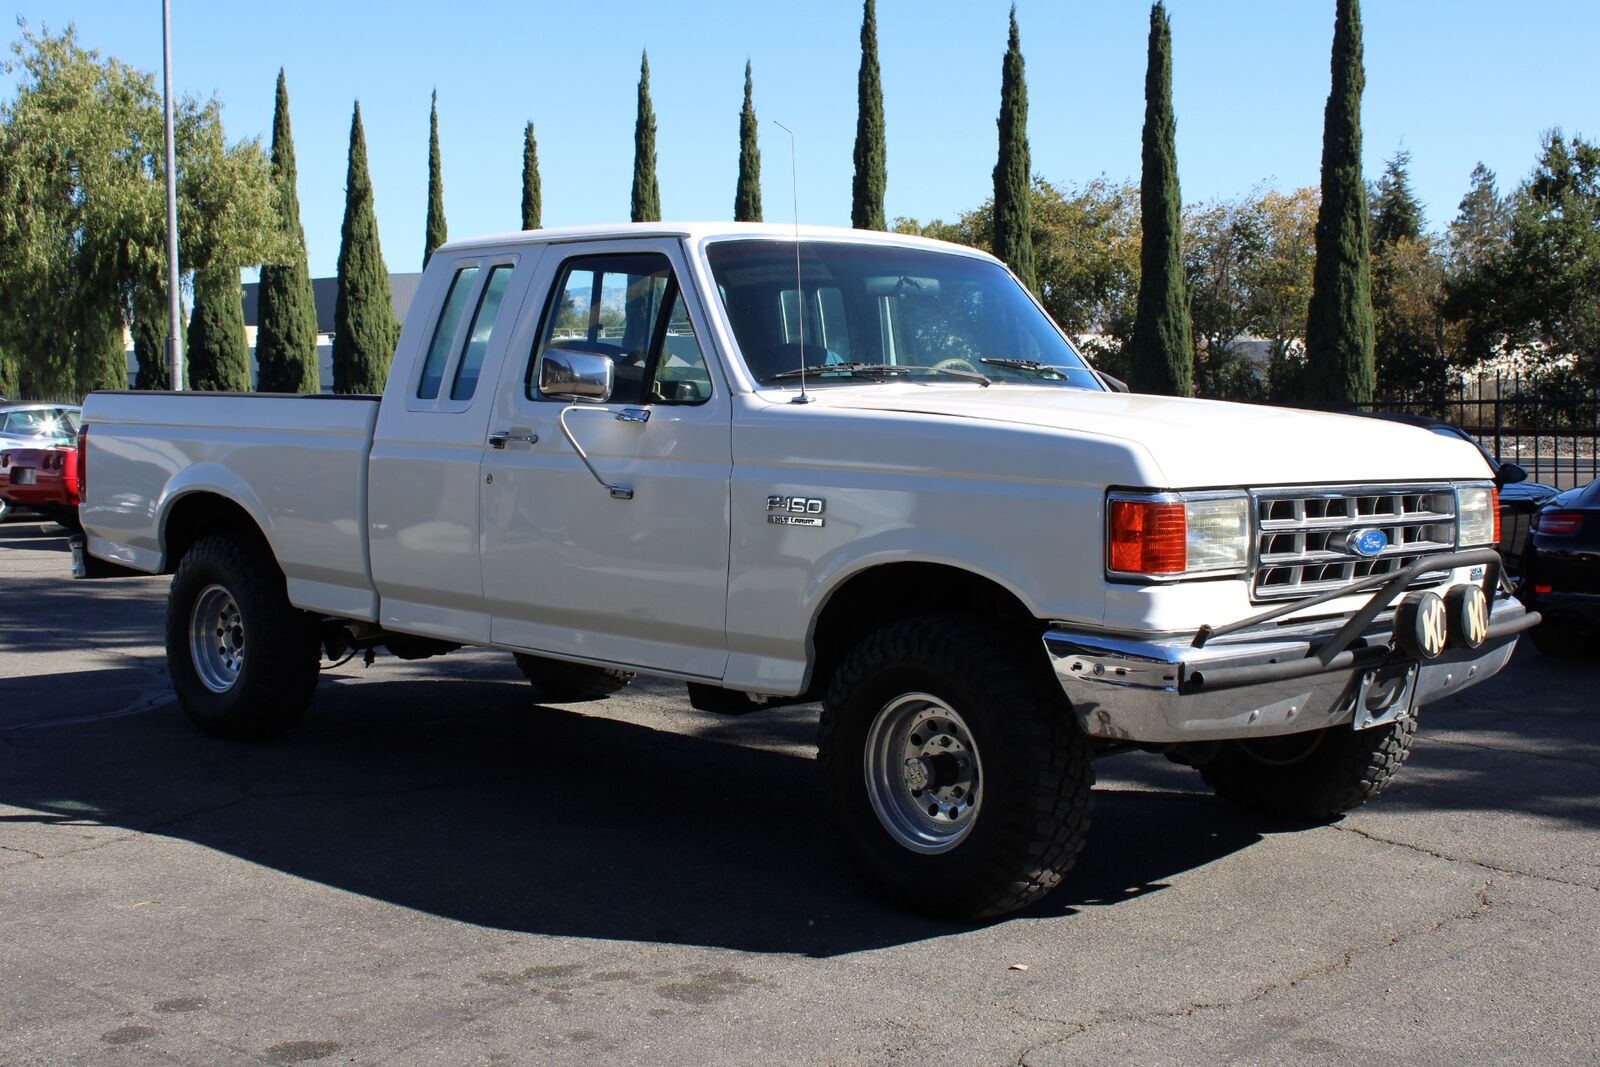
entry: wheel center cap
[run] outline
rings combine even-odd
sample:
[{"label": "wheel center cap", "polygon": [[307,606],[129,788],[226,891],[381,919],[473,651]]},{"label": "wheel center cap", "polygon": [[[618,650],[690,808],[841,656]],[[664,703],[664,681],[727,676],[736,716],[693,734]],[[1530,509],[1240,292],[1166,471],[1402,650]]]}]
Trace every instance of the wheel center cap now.
[{"label": "wheel center cap", "polygon": [[931,779],[930,769],[926,760],[918,756],[905,761],[905,777],[906,785],[914,792],[919,792],[927,788]]}]

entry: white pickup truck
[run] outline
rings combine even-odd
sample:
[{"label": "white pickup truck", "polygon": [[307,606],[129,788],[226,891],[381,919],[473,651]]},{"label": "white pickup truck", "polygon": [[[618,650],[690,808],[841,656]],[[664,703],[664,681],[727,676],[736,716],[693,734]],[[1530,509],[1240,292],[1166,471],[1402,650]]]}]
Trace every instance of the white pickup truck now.
[{"label": "white pickup truck", "polygon": [[1492,476],[1472,445],[1396,424],[1300,411],[1128,394],[1091,368],[1003,264],[978,251],[910,237],[823,228],[651,224],[532,232],[446,244],[434,253],[411,307],[382,398],[96,392],[84,408],[81,572],[172,573],[166,647],[177,698],[202,730],[228,737],[263,737],[292,726],[309,704],[323,658],[380,646],[410,658],[475,644],[513,652],[546,703],[601,698],[640,673],[685,681],[694,706],[713,713],[821,699],[821,778],[847,847],[875,885],[910,908],[972,918],[1024,907],[1059,883],[1086,838],[1094,757],[1137,746],[1193,766],[1220,795],[1276,814],[1331,818],[1381,791],[1409,752],[1419,706],[1495,674],[1533,617],[1501,586]]}]

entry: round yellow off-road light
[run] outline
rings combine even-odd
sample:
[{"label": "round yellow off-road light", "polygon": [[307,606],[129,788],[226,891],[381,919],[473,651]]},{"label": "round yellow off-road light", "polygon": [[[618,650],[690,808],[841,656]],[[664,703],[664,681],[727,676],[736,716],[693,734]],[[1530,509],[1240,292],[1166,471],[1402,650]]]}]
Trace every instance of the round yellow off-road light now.
[{"label": "round yellow off-road light", "polygon": [[1409,655],[1426,660],[1437,658],[1447,647],[1449,631],[1445,601],[1435,593],[1427,591],[1409,595],[1401,603],[1395,615],[1395,640],[1402,650]]},{"label": "round yellow off-road light", "polygon": [[1449,638],[1452,645],[1468,649],[1478,649],[1487,641],[1489,622],[1489,601],[1481,587],[1476,585],[1458,585],[1448,591],[1445,600]]}]

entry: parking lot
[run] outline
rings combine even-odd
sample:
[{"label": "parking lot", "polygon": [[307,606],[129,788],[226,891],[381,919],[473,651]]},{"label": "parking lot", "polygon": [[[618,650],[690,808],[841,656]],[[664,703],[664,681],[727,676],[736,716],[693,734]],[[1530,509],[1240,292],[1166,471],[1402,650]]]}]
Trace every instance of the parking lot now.
[{"label": "parking lot", "polygon": [[536,707],[509,656],[475,651],[414,663],[355,660],[325,673],[312,713],[300,729],[270,746],[223,744],[193,732],[171,701],[161,646],[166,578],[71,583],[59,529],[15,521],[0,527],[0,1057],[7,1063],[793,1063],[1586,1062],[1600,1059],[1594,989],[1600,964],[1600,660],[1563,664],[1523,647],[1501,677],[1424,711],[1422,737],[1396,787],[1338,824],[1310,827],[1249,818],[1211,798],[1194,772],[1142,753],[1100,762],[1094,835],[1071,880],[1039,907],[996,923],[962,928],[890,911],[865,892],[835,848],[814,796],[814,707],[722,719],[691,713],[679,687],[643,682],[605,703]]}]

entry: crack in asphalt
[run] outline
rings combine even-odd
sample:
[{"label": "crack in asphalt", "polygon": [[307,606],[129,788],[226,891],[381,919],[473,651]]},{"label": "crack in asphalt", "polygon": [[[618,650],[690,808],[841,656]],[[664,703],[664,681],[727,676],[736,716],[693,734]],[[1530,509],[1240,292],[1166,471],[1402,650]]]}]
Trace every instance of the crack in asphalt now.
[{"label": "crack in asphalt", "polygon": [[141,834],[134,832],[120,835],[82,847],[68,850],[52,855],[48,855],[10,846],[0,845],[0,850],[22,853],[30,857],[12,866],[13,870],[33,863],[54,859],[58,860],[77,856],[137,838]]},{"label": "crack in asphalt", "polygon": [[1560,755],[1556,755],[1462,740],[1458,740],[1437,736],[1430,736],[1427,740],[1429,745],[1442,744],[1442,745],[1463,747],[1510,756],[1518,756],[1567,763],[1589,767],[1600,767],[1600,760],[1589,760]]},{"label": "crack in asphalt", "polygon": [[522,775],[505,775],[497,778],[467,778],[455,781],[437,782],[396,789],[316,789],[269,792],[253,792],[248,789],[230,800],[200,807],[146,825],[138,832],[145,833],[158,832],[189,821],[255,801],[273,801],[326,798],[407,797],[436,791],[472,786],[501,784],[521,780]]},{"label": "crack in asphalt", "polygon": [[36,860],[46,859],[45,855],[31,850],[18,847],[4,845],[0,845],[0,851],[12,852],[24,855]]},{"label": "crack in asphalt", "polygon": [[[1071,1023],[1069,1032],[1027,1046],[1016,1056],[1015,1067],[1028,1067],[1028,1056],[1045,1048],[1063,1045],[1080,1037],[1086,1032],[1109,1023],[1124,1024],[1190,1017],[1203,1012],[1222,1011],[1253,1004],[1280,990],[1292,989],[1306,982],[1336,974],[1348,969],[1358,956],[1382,953],[1406,941],[1432,936],[1452,923],[1477,919],[1492,907],[1487,895],[1495,880],[1490,877],[1472,893],[1472,906],[1465,910],[1448,914],[1427,925],[1405,928],[1391,933],[1381,945],[1351,947],[1338,956],[1283,980],[1266,982],[1243,997],[1216,1001],[1197,1001],[1180,1007],[1107,1015],[1098,1015]],[[1035,1019],[1041,1021],[1065,1024],[1065,1020]],[[1030,1018],[1024,1013],[1013,1009],[1014,1013],[1024,1018]]]},{"label": "crack in asphalt", "polygon": [[1373,842],[1414,851],[1447,862],[1473,866],[1493,873],[1520,877],[1599,892],[1600,886],[1561,878],[1535,871],[1501,866],[1469,857],[1455,855],[1412,843],[1386,837],[1354,826],[1332,825],[1330,829],[1354,835]]}]

